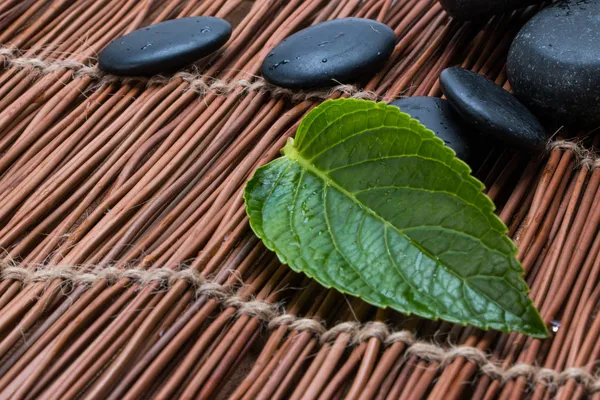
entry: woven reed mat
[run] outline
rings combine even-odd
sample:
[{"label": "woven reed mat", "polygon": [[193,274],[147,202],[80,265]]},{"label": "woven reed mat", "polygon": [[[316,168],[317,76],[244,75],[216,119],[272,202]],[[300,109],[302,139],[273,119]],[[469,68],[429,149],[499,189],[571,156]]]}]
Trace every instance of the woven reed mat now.
[{"label": "woven reed mat", "polygon": [[[326,98],[351,97],[388,101],[403,96],[441,96],[437,75],[445,67],[458,65],[486,75],[506,88],[505,57],[513,35],[535,11],[534,7],[476,25],[452,22],[434,0],[32,0],[6,0],[0,4],[0,243],[4,250],[0,265],[0,398],[23,399],[189,399],[494,399],[600,398],[596,362],[600,357],[600,318],[596,318],[600,289],[600,172],[593,132],[570,131],[567,127],[549,126],[548,152],[535,160],[506,147],[481,155],[474,173],[481,179],[518,246],[533,300],[554,334],[545,341],[406,316],[377,308],[320,286],[283,265],[261,245],[249,229],[240,192],[255,168],[275,158],[306,112]],[[274,45],[298,29],[330,19],[350,16],[373,18],[390,25],[399,39],[391,59],[371,81],[319,91],[291,91],[273,87],[257,76],[263,59]],[[231,39],[220,51],[182,72],[148,78],[119,78],[99,72],[95,56],[110,40],[147,24],[189,15],[212,15],[228,19],[235,26]]]}]

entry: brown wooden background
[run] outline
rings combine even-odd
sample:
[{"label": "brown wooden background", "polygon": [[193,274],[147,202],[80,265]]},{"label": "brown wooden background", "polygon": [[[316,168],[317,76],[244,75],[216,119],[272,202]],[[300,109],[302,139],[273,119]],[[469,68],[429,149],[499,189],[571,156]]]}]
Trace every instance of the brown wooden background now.
[{"label": "brown wooden background", "polygon": [[[387,101],[402,96],[441,95],[437,78],[443,68],[456,64],[486,75],[508,89],[504,63],[511,39],[536,8],[497,17],[478,24],[453,22],[434,0],[201,0],[2,0],[0,8],[0,246],[5,250],[0,269],[0,398],[27,399],[231,398],[236,399],[499,399],[599,398],[595,364],[600,357],[600,319],[595,317],[600,290],[599,179],[592,131],[574,132],[550,125],[548,153],[536,160],[508,148],[494,148],[476,171],[518,245],[533,299],[554,333],[545,341],[402,316],[325,289],[280,264],[249,231],[240,192],[254,169],[275,157],[304,114],[325,99],[346,96]],[[371,81],[314,92],[278,90],[257,77],[263,58],[276,43],[301,28],[330,19],[351,16],[374,18],[391,26],[398,38],[392,58]],[[234,23],[233,37],[223,49],[182,73],[148,79],[107,77],[95,68],[97,53],[114,38],[150,23],[189,15],[215,15]]]}]

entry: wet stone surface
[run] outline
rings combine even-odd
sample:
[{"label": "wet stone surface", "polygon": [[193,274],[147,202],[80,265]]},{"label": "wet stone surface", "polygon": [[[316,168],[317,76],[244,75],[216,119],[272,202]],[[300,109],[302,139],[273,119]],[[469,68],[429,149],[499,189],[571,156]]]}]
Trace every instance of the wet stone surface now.
[{"label": "wet stone surface", "polygon": [[546,141],[546,136],[544,128],[531,112],[510,93],[487,78],[483,76],[461,68],[448,68],[440,73],[440,82],[442,90],[451,105],[468,125],[482,134],[491,135],[503,143],[535,153],[542,151],[545,147]]},{"label": "wet stone surface", "polygon": [[396,39],[394,33],[389,27],[374,20],[355,18],[344,18],[329,21],[309,27],[288,37],[273,49],[264,60],[261,71],[264,78],[275,85],[293,89],[326,87],[341,84],[352,83],[358,80],[366,80],[382,68],[393,51]]},{"label": "wet stone surface", "polygon": [[435,97],[422,97],[418,96],[399,99],[389,104],[399,107],[401,111],[407,113],[413,118],[418,120],[429,129],[433,131],[438,137],[444,141],[446,145],[454,150],[458,158],[467,161],[471,158],[471,148],[465,136],[465,129],[459,116],[451,107],[446,100]]},{"label": "wet stone surface", "polygon": [[148,76],[165,72],[172,72],[191,64],[212,53],[225,44],[231,35],[231,25],[225,20],[214,17],[188,17],[163,22],[142,28],[115,40],[99,53],[99,68],[106,72],[124,76]]},{"label": "wet stone surface", "polygon": [[507,67],[508,77],[514,92],[523,102],[535,112],[560,123],[580,125],[597,125],[600,121],[600,0],[572,0],[560,2],[539,12],[523,27],[514,40],[509,53]]}]

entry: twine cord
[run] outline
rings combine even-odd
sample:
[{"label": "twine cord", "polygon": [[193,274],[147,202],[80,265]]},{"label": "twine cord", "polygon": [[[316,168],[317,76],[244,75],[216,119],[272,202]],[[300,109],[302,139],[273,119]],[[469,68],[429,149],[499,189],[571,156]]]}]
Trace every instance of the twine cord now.
[{"label": "twine cord", "polygon": [[[197,73],[182,71],[176,73],[169,77],[158,75],[151,77],[124,77],[107,74],[100,70],[97,65],[89,65],[73,60],[60,60],[48,61],[38,58],[18,57],[17,49],[10,47],[0,47],[0,57],[4,57],[4,66],[20,69],[29,68],[35,69],[41,74],[48,74],[61,70],[72,70],[76,77],[87,77],[98,82],[98,86],[105,84],[142,82],[149,86],[154,85],[165,85],[175,80],[179,79],[189,84],[189,89],[203,97],[210,93],[220,96],[227,96],[237,91],[241,94],[253,92],[264,92],[276,96],[288,98],[295,102],[299,102],[307,100],[323,100],[327,99],[337,92],[346,97],[376,101],[381,100],[381,96],[372,91],[365,91],[354,85],[346,84],[340,84],[327,89],[313,90],[292,90],[272,85],[260,76],[255,76],[250,79],[227,81]],[[591,170],[600,167],[600,157],[578,141],[568,140],[549,141],[546,147],[549,152],[555,149],[572,152],[580,166],[589,168]]]},{"label": "twine cord", "polygon": [[218,79],[201,74],[182,71],[168,77],[158,75],[151,77],[123,77],[107,74],[100,70],[97,65],[89,65],[73,60],[61,60],[47,61],[39,58],[17,57],[17,51],[11,47],[0,48],[0,57],[4,57],[4,67],[20,69],[29,68],[36,70],[40,75],[49,74],[61,70],[72,70],[76,77],[86,77],[98,81],[100,85],[118,82],[145,82],[148,86],[155,85],[165,85],[177,79],[181,79],[189,84],[189,90],[192,90],[202,96],[212,93],[221,96],[226,96],[236,91],[243,93],[254,92],[267,92],[275,96],[287,97],[296,102],[314,99],[327,99],[336,91],[343,95],[357,99],[378,100],[382,98],[377,93],[363,90],[353,85],[343,84],[337,85],[327,89],[304,91],[292,90],[272,85],[262,78],[257,76],[250,80],[245,79],[230,81]]},{"label": "twine cord", "polygon": [[393,331],[389,325],[381,322],[370,322],[363,324],[356,322],[345,322],[339,323],[328,329],[323,322],[312,318],[304,318],[286,313],[280,304],[241,297],[228,286],[209,281],[193,269],[176,270],[161,268],[151,270],[106,268],[99,270],[83,270],[79,267],[63,265],[28,268],[20,265],[5,263],[0,269],[0,279],[20,281],[24,284],[34,282],[48,282],[59,279],[72,284],[90,285],[101,280],[106,280],[112,283],[124,278],[130,279],[133,284],[138,284],[140,288],[158,282],[163,289],[167,289],[180,280],[185,280],[194,288],[196,295],[217,299],[223,306],[237,308],[237,315],[245,315],[264,321],[271,330],[284,326],[291,331],[310,332],[319,338],[321,343],[333,342],[342,332],[348,335],[352,344],[358,344],[376,338],[387,346],[399,343],[406,345],[405,357],[415,356],[421,359],[438,363],[440,369],[460,358],[476,363],[480,372],[503,382],[523,376],[530,384],[541,384],[551,387],[562,386],[571,378],[582,385],[588,393],[600,392],[600,377],[593,375],[584,368],[569,368],[562,371],[558,371],[527,364],[516,364],[506,369],[490,360],[485,352],[473,346],[454,346],[446,347],[440,344],[417,339],[413,333],[405,330]]},{"label": "twine cord", "polygon": [[600,167],[600,156],[596,155],[593,151],[585,147],[580,141],[570,140],[557,140],[555,141],[548,142],[547,149],[550,152],[555,149],[572,152],[576,160],[580,166],[585,167],[591,170]]}]

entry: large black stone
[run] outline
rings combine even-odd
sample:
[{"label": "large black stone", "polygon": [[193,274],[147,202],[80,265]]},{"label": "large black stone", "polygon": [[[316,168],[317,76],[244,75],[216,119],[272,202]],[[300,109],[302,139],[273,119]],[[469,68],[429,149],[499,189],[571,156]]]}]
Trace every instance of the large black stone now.
[{"label": "large black stone", "polygon": [[504,143],[533,152],[538,152],[544,149],[546,141],[545,130],[529,110],[507,91],[490,80],[483,76],[461,68],[447,68],[440,75],[440,82],[442,90],[451,105],[461,116],[465,122],[481,133],[492,135]]},{"label": "large black stone", "polygon": [[518,97],[535,112],[561,122],[579,125],[597,125],[600,121],[600,1],[595,0],[563,1],[541,11],[530,20],[516,36],[509,52],[507,73],[513,90]]},{"label": "large black stone", "polygon": [[484,22],[492,16],[498,14],[504,13],[515,9],[522,8],[535,3],[541,2],[543,0],[440,0],[441,4],[448,13],[456,19],[465,20],[477,20],[480,22]]},{"label": "large black stone", "polygon": [[401,111],[407,113],[413,118],[419,120],[422,124],[435,133],[438,137],[444,141],[446,145],[454,150],[458,158],[467,162],[471,155],[470,147],[465,137],[465,130],[459,117],[447,101],[436,97],[421,97],[420,96],[403,98],[392,102],[389,104],[399,107]]},{"label": "large black stone", "polygon": [[287,88],[316,88],[351,82],[370,77],[382,67],[393,51],[395,43],[395,34],[388,26],[373,20],[357,18],[344,18],[325,22],[309,27],[294,34],[284,40],[272,50],[262,64],[262,74],[270,83]]},{"label": "large black stone", "polygon": [[226,43],[231,34],[231,25],[225,20],[214,17],[187,17],[158,23],[135,31],[113,41],[99,53],[99,68],[112,74],[130,76],[146,76],[165,72],[174,71],[192,63],[210,54]]}]

